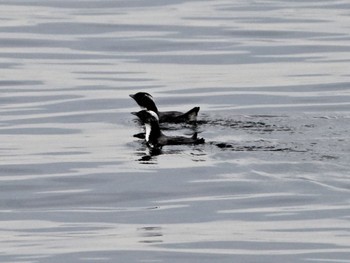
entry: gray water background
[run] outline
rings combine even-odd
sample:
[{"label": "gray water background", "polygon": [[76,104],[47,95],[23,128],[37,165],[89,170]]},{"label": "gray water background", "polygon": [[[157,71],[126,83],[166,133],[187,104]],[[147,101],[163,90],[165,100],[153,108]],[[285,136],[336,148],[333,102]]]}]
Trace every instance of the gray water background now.
[{"label": "gray water background", "polygon": [[[315,1],[226,1],[136,0],[128,1],[94,0],[87,1],[0,0],[0,262],[245,262],[350,262],[350,137],[350,5],[348,1],[329,0]],[[161,110],[187,110],[194,106],[201,106],[198,125],[166,125],[164,133],[190,135],[196,131],[207,140],[205,145],[164,147],[161,155],[151,156],[146,146],[132,135],[143,130],[130,113],[139,107],[127,95],[140,91],[146,91],[152,94]]]}]

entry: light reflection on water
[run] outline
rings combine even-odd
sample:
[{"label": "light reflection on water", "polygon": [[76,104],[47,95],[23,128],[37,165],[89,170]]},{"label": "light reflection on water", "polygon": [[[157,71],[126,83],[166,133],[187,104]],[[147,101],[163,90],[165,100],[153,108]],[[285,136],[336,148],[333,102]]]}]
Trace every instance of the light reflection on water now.
[{"label": "light reflection on water", "polygon": [[[314,262],[330,261],[345,262],[349,257],[349,164],[350,96],[348,11],[350,6],[345,1],[268,1],[264,3],[233,1],[119,1],[0,1],[2,13],[0,32],[1,77],[0,84],[0,207],[1,221],[0,262],[186,262]],[[165,125],[164,133],[187,135],[197,132],[206,139],[206,145],[164,147],[160,153],[152,153],[141,140],[132,136],[143,131],[130,113],[139,109],[127,94],[145,90],[152,94],[162,110],[180,110],[201,106],[198,125]]]}]

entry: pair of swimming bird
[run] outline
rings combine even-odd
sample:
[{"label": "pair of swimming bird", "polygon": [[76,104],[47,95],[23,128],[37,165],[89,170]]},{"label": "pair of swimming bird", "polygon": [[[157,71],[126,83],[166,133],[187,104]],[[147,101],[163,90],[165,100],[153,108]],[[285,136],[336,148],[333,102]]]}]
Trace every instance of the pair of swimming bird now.
[{"label": "pair of swimming bird", "polygon": [[176,136],[167,136],[161,131],[159,123],[166,123],[164,122],[174,123],[195,122],[197,118],[199,107],[195,107],[185,113],[175,111],[171,111],[163,112],[159,111],[154,101],[152,96],[148,93],[144,92],[138,92],[129,96],[134,99],[140,107],[144,109],[140,111],[132,114],[137,116],[143,123],[145,127],[145,138],[146,142],[149,147],[159,149],[165,145],[195,144],[201,144],[205,142],[203,138],[198,138],[197,133],[194,133],[192,137]]}]

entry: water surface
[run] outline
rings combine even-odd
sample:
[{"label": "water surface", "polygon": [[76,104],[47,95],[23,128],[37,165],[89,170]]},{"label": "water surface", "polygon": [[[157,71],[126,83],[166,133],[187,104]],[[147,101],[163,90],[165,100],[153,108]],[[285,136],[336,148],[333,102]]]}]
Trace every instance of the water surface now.
[{"label": "water surface", "polygon": [[[300,262],[348,262],[350,257],[350,167],[349,163],[350,99],[350,44],[349,23],[350,5],[345,1],[224,1],[96,1],[0,0],[1,13],[0,40],[1,71],[0,90],[0,221],[0,262]],[[128,95],[139,91],[151,92],[161,110],[187,110],[194,106],[201,106],[198,125],[168,125],[164,127],[166,133],[191,135],[194,131],[206,139],[206,145],[164,147],[160,155],[152,155],[142,141],[131,136],[143,130],[130,113],[139,109]]]}]

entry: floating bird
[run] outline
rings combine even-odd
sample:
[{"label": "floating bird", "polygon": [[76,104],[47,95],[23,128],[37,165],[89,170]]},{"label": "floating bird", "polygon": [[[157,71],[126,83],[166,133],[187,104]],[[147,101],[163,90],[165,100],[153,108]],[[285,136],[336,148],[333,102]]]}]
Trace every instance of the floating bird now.
[{"label": "floating bird", "polygon": [[130,97],[134,99],[141,108],[151,111],[155,112],[159,119],[160,124],[161,123],[166,122],[174,123],[189,122],[194,122],[197,120],[197,116],[200,109],[200,107],[195,107],[185,113],[176,111],[165,111],[163,112],[159,111],[155,103],[153,98],[149,93],[143,92],[139,92],[135,94],[131,94]]},{"label": "floating bird", "polygon": [[171,145],[194,144],[202,144],[206,141],[202,138],[198,138],[197,133],[194,133],[192,137],[176,136],[168,136],[163,133],[160,129],[159,124],[159,120],[158,116],[154,111],[146,110],[142,110],[133,114],[140,118],[144,124],[145,128],[145,139],[147,144],[150,148],[157,149],[161,149],[165,145]]}]

